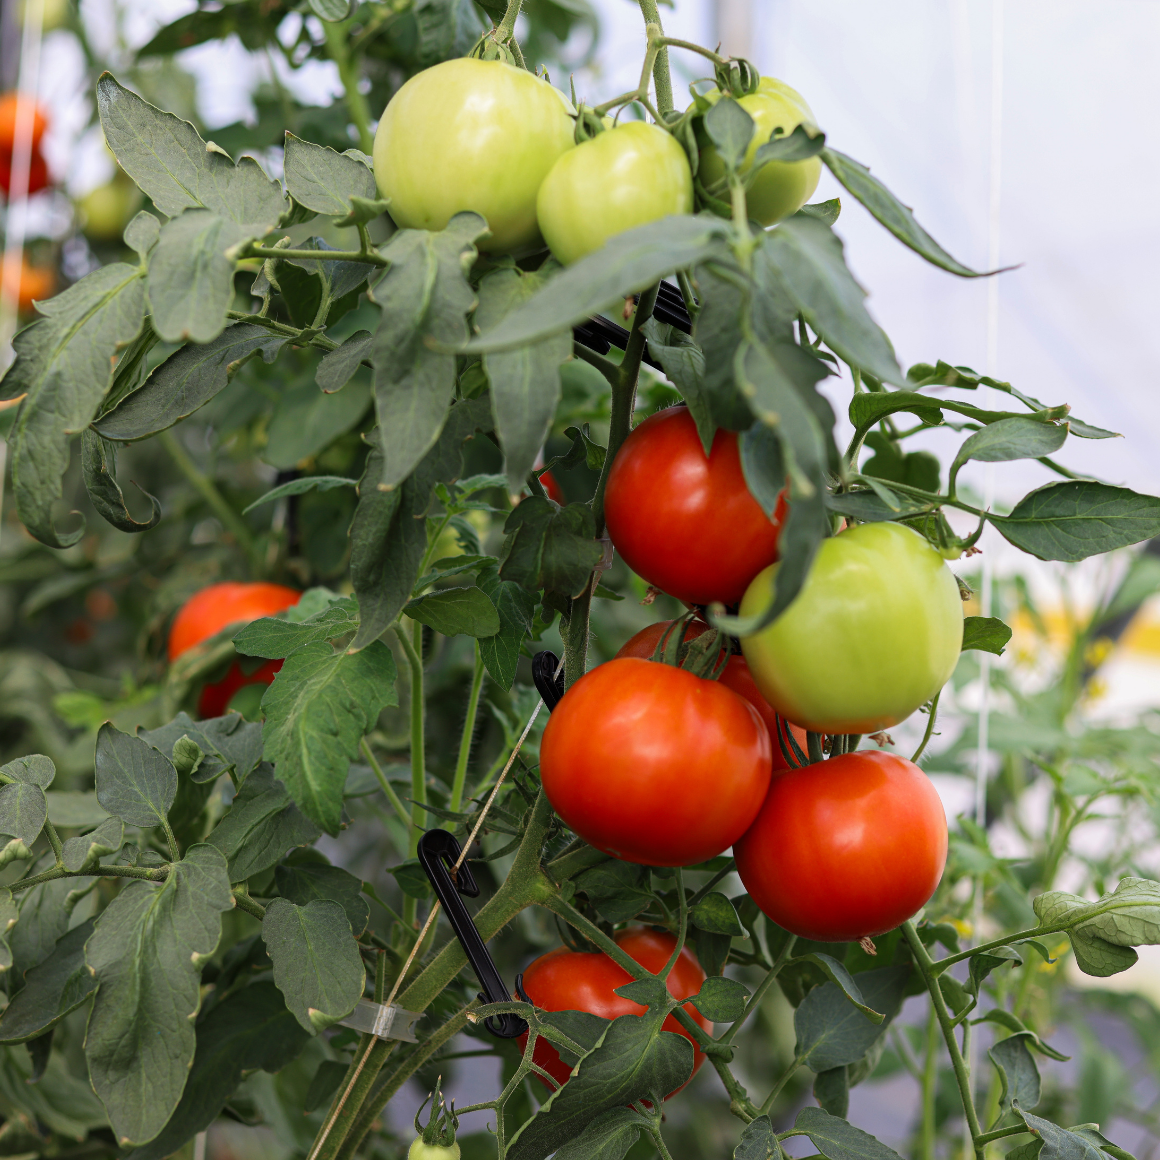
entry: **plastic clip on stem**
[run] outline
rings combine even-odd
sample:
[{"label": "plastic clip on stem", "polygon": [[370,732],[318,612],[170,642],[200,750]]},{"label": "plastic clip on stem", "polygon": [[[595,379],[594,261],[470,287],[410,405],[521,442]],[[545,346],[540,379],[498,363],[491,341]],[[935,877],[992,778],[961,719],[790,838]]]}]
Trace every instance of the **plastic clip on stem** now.
[{"label": "plastic clip on stem", "polygon": [[[417,856],[468,959],[483,989],[479,998],[488,1003],[510,1002],[512,998],[460,896],[477,897],[480,891],[467,863],[461,865],[453,880],[451,871],[460,854],[460,845],[452,834],[441,829],[433,829],[424,834],[418,841]],[[490,1016],[484,1024],[494,1036],[507,1039],[517,1038],[528,1030],[528,1024],[513,1013]],[[523,998],[522,981],[518,977],[515,991]]]}]

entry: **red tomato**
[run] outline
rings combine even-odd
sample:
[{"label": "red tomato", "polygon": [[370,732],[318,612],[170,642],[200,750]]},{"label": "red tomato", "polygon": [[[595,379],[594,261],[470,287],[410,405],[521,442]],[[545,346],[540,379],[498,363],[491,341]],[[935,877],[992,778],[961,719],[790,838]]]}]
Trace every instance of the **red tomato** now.
[{"label": "red tomato", "polygon": [[[47,187],[50,183],[47,165],[39,150],[34,148],[30,160],[27,194],[31,195]],[[7,197],[11,189],[13,160],[12,151],[0,147],[0,190]]]},{"label": "red tomato", "polygon": [[5,298],[16,297],[18,312],[27,313],[33,309],[34,302],[46,300],[54,295],[56,284],[56,273],[53,268],[45,266],[34,266],[29,263],[26,256],[22,253],[16,279],[6,278],[0,266],[0,287]]},{"label": "red tomato", "polygon": [[716,433],[710,455],[706,458],[694,421],[684,405],[658,412],[639,425],[620,448],[608,477],[605,498],[605,517],[611,541],[629,566],[645,580],[678,598],[694,604],[738,603],[755,575],[778,558],[777,545],[785,508],[783,497],[771,521],[748,490],[742,471],[737,433],[721,430]]},{"label": "red tomato", "polygon": [[[273,615],[298,603],[302,593],[284,586],[267,583],[223,582],[203,589],[190,598],[177,614],[171,627],[167,653],[171,662],[231,624],[241,625],[262,617]],[[269,686],[282,666],[282,660],[271,660],[249,673],[244,672],[238,662],[234,662],[222,680],[203,686],[198,705],[199,717],[206,718],[224,715],[234,694],[243,686],[260,683]]]},{"label": "red tomato", "polygon": [[681,866],[703,862],[728,848],[749,828],[765,797],[771,773],[771,737],[754,707],[718,682],[704,680],[676,667],[623,657],[598,666],[575,683],[552,712],[540,746],[541,778],[550,802],[566,824],[589,843],[622,860],[653,866]]},{"label": "red tomato", "polygon": [[[644,1015],[646,1008],[614,993],[615,989],[631,981],[629,974],[604,953],[575,952],[561,946],[535,960],[523,974],[523,987],[534,1005],[544,1011],[581,1010],[610,1020],[626,1014]],[[671,934],[637,926],[616,934],[615,941],[633,959],[654,974],[664,967],[677,942]],[[698,994],[707,976],[688,946],[684,947],[666,982],[671,996],[680,999]],[[532,1060],[561,1084],[569,1080],[571,1069],[548,1039],[538,1038]],[[693,1039],[672,1014],[663,1023],[663,1029]],[[711,1030],[709,1021],[690,1004],[683,1009],[707,1031]],[[705,1058],[695,1044],[694,1075]],[[520,1036],[520,1048],[526,1049],[528,1035]]]},{"label": "red tomato", "polygon": [[[806,731],[781,719],[759,691],[744,657],[736,654],[730,657],[718,678],[718,682],[747,700],[756,709],[766,726],[771,738],[772,768],[776,770],[789,768],[778,742],[777,731],[780,723],[783,731],[788,728],[805,754],[807,744]],[[673,622],[663,621],[646,627],[636,634],[617,651],[616,657],[634,657],[647,660],[651,658],[664,633]],[[684,640],[692,640],[710,627],[705,622],[695,619],[687,622]]]},{"label": "red tomato", "polygon": [[566,505],[567,501],[559,484],[552,475],[550,471],[545,471],[539,477],[540,482],[549,498],[561,505]]},{"label": "red tomato", "polygon": [[10,91],[0,96],[0,149],[11,152],[14,148],[18,122],[20,115],[30,104],[32,108],[32,147],[37,148],[48,126],[48,116],[42,105],[33,98],[22,96],[14,91]]},{"label": "red tomato", "polygon": [[933,784],[915,763],[880,750],[841,755],[825,762],[777,774],[755,823],[734,847],[737,870],[749,894],[765,914],[782,927],[802,937],[824,941],[846,941],[888,932],[917,912],[936,891],[945,864],[948,842],[945,812]]}]

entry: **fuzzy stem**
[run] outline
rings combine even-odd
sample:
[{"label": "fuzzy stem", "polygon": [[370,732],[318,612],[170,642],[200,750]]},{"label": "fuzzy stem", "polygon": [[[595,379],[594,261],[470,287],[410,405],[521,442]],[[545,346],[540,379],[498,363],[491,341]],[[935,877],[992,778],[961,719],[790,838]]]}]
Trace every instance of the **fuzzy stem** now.
[{"label": "fuzzy stem", "polygon": [[[667,47],[662,43],[654,61],[653,70],[657,107],[662,114],[672,111],[674,107],[669,59]],[[646,26],[655,24],[663,36],[663,29],[656,0],[638,0]]]},{"label": "fuzzy stem", "polygon": [[476,642],[473,676],[452,786],[448,809],[453,812],[458,812],[461,807],[463,795],[485,670],[481,650]]}]

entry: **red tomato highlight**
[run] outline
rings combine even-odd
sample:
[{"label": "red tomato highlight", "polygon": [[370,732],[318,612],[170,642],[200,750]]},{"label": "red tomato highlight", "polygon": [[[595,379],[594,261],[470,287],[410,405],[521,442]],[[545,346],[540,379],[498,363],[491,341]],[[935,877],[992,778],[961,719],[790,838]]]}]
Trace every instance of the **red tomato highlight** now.
[{"label": "red tomato highlight", "polygon": [[[631,981],[631,975],[605,954],[573,951],[561,946],[535,960],[523,973],[523,988],[535,1006],[546,1011],[581,1010],[610,1020],[628,1014],[643,1015],[647,1008],[615,994],[615,989]],[[631,958],[653,973],[663,969],[677,943],[672,934],[638,926],[618,933],[614,940]],[[689,947],[684,947],[666,982],[670,994],[677,1000],[698,994],[707,976]],[[561,1084],[569,1080],[571,1069],[548,1040],[542,1037],[537,1040],[532,1060]],[[663,1029],[683,1036],[695,1044],[693,1075],[704,1062],[704,1055],[673,1014],[664,1019]],[[683,1009],[707,1032],[712,1024],[689,1003]],[[528,1037],[525,1033],[518,1042],[525,1051]]]},{"label": "red tomato highlight", "polygon": [[747,488],[741,466],[737,433],[718,430],[707,458],[692,417],[683,404],[660,412],[643,421],[628,437],[616,456],[608,478],[605,497],[605,518],[611,540],[629,567],[649,583],[686,602],[737,604],[756,574],[778,559],[777,545],[785,509],[784,497],[770,520]]},{"label": "red tomato highlight", "polygon": [[738,874],[755,903],[771,920],[800,937],[823,941],[845,941],[886,933],[916,913],[934,895],[945,865],[948,843],[946,816],[935,786],[917,765],[897,755],[868,749],[775,775],[756,822],[734,847]]},{"label": "red tomato highlight", "polygon": [[765,796],[771,772],[771,743],[768,731],[753,706],[726,687],[675,667],[622,657],[602,664],[577,680],[553,711],[540,744],[541,778],[549,800],[566,824],[592,845],[622,860],[654,866],[682,866],[702,862],[728,849],[750,826]]},{"label": "red tomato highlight", "polygon": [[[275,584],[224,582],[203,589],[190,598],[177,614],[171,627],[168,644],[168,655],[170,662],[230,625],[241,625],[265,616],[270,616],[297,604],[301,596],[299,591]],[[242,687],[254,684],[270,684],[284,663],[280,660],[269,660],[247,674],[236,660],[221,680],[204,686],[199,697],[198,710],[201,719],[224,715],[234,694]]]}]

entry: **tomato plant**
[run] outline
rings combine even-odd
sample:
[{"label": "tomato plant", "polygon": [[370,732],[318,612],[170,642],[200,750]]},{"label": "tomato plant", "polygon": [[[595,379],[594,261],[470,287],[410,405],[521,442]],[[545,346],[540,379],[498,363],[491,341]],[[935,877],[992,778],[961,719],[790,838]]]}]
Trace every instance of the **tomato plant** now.
[{"label": "tomato plant", "polygon": [[554,256],[567,265],[596,250],[624,231],[670,215],[691,213],[693,206],[693,185],[687,155],[670,133],[645,122],[629,122],[598,134],[559,156],[541,184],[537,197],[537,219],[544,238]]},{"label": "tomato plant", "polygon": [[[297,604],[301,596],[299,591],[277,584],[224,582],[202,589],[183,605],[173,620],[168,639],[168,658],[172,662],[230,626],[239,626],[261,617],[273,615]],[[282,661],[272,660],[246,672],[235,659],[222,679],[204,684],[198,700],[198,713],[207,719],[225,714],[237,690],[250,685],[269,685],[282,667]]]},{"label": "tomato plant", "polygon": [[890,932],[922,908],[938,887],[947,855],[947,826],[941,799],[920,767],[892,753],[865,751],[833,757],[821,767],[807,766],[777,774],[755,823],[736,846],[737,870],[757,906],[780,926],[802,938],[842,942]]},{"label": "tomato plant", "polygon": [[750,826],[768,786],[771,762],[770,737],[755,708],[727,688],[674,667],[624,657],[597,667],[573,685],[547,724],[541,748],[541,777],[550,802],[567,824],[593,846],[626,861],[662,866],[688,865],[709,859],[729,847]]},{"label": "tomato plant", "polygon": [[[980,275],[944,251],[873,171],[832,146],[801,98],[742,60],[665,36],[654,0],[645,0],[640,84],[585,106],[554,88],[598,23],[576,0],[400,0],[285,4],[196,5],[98,77],[88,140],[103,135],[142,210],[123,223],[60,214],[26,246],[64,291],[36,305],[0,383],[0,587],[0,1134],[12,1156],[152,1160],[180,1154],[284,1156],[544,1160],[549,1156],[782,1156],[785,1141],[833,1160],[974,1155],[1124,1156],[1122,1122],[1156,1123],[1100,1030],[1120,1018],[1141,1038],[1140,1072],[1153,1072],[1157,1008],[1102,988],[1156,938],[1160,883],[1139,877],[1155,844],[1160,742],[1149,719],[1114,726],[1094,719],[1092,675],[1131,610],[1160,587],[1150,550],[1101,571],[1091,615],[1072,615],[1058,672],[1023,677],[1023,639],[994,677],[977,653],[1001,654],[1017,625],[1050,625],[1019,576],[996,584],[994,615],[963,617],[975,546],[995,539],[1060,565],[1160,536],[1160,499],[1079,475],[1066,462],[1072,440],[1113,435],[1018,386],[941,361],[902,367],[847,265],[841,213],[854,200],[922,259],[961,279]],[[236,36],[256,75],[328,63],[342,93],[328,108],[302,103],[297,85],[255,91],[253,119],[205,128],[183,50]],[[979,508],[965,482],[968,463],[1018,460],[1054,479],[1009,507]],[[886,1141],[861,1131],[850,1089],[912,1076],[915,1101]],[[947,823],[928,773],[980,778],[976,818]],[[698,53],[711,77],[677,110],[669,52]],[[59,31],[97,75],[103,63],[83,4]],[[662,663],[647,659],[682,603],[696,612]],[[989,753],[980,754],[972,707],[993,676]],[[525,1081],[563,1061],[580,1063],[558,1096]],[[1054,1029],[1067,1026],[1081,1062],[1055,1069]],[[824,166],[843,198],[803,205]],[[405,1132],[416,1090],[431,1092],[432,1117]],[[438,1077],[474,1117],[460,1133]]]},{"label": "tomato plant", "polygon": [[[522,983],[529,1000],[545,1011],[584,1011],[610,1021],[626,1014],[644,1015],[646,1008],[614,992],[631,981],[632,976],[603,952],[572,950],[561,946],[536,959],[523,973]],[[623,930],[615,936],[616,945],[633,960],[652,973],[662,972],[677,946],[672,934],[639,927]],[[683,947],[665,981],[669,992],[677,1000],[697,995],[707,976],[689,947]],[[547,1039],[539,1037],[533,1053],[534,1062],[561,1086],[569,1080],[572,1068]],[[670,1014],[662,1025],[664,1030],[682,1035],[694,1044],[693,1076],[699,1070],[706,1056],[696,1047],[696,1039]],[[710,1022],[689,1003],[683,1008],[703,1030],[709,1030]],[[527,1036],[521,1037],[521,1047],[526,1050]]]},{"label": "tomato plant", "polygon": [[707,456],[688,408],[681,405],[650,417],[633,431],[618,453],[609,474],[605,502],[605,514],[613,543],[630,567],[647,581],[677,598],[697,604],[738,602],[756,573],[776,559],[781,520],[776,512],[771,520],[748,489],[742,470],[736,433],[719,429]]},{"label": "tomato plant", "polygon": [[[896,523],[861,524],[823,542],[806,583],[793,605],[760,633],[743,639],[742,647],[759,690],[786,719],[815,731],[844,734],[871,733],[897,724],[938,693],[955,667],[963,639],[962,603],[955,579],[939,554],[917,532]],[[757,612],[770,603],[776,566],[757,575],[742,602],[742,615]]]},{"label": "tomato plant", "polygon": [[547,82],[501,60],[460,59],[443,63],[416,75],[393,96],[379,123],[374,144],[375,173],[381,195],[389,200],[391,217],[401,227],[441,231],[456,213],[472,210],[487,219],[491,235],[479,244],[482,249],[504,252],[530,247],[539,239],[536,216],[537,193],[556,159],[573,147],[573,128],[566,99]]}]

